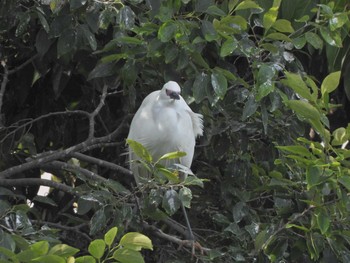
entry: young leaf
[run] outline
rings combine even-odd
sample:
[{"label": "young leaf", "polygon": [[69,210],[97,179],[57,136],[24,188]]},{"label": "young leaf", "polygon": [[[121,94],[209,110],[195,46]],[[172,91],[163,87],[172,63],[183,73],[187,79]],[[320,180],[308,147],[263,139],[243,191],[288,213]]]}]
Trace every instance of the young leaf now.
[{"label": "young leaf", "polygon": [[234,11],[249,9],[257,9],[261,11],[263,10],[258,4],[253,1],[249,0],[244,0],[246,1],[243,1],[237,5],[234,9]]},{"label": "young leaf", "polygon": [[285,19],[277,19],[273,25],[273,28],[280,32],[285,33],[293,33],[294,31],[293,27],[292,26],[290,21]]},{"label": "young leaf", "polygon": [[321,85],[321,90],[322,96],[327,93],[331,93],[333,91],[338,87],[340,79],[341,73],[341,71],[337,71],[337,72],[330,73],[323,81]]},{"label": "young leaf", "polygon": [[120,248],[113,253],[113,258],[119,262],[122,263],[144,263],[144,260],[140,252],[126,248]]},{"label": "young leaf", "polygon": [[141,143],[134,141],[130,139],[125,140],[135,154],[142,159],[146,160],[148,162],[152,162],[152,157],[148,151]]},{"label": "young leaf", "polygon": [[170,20],[162,24],[158,31],[158,39],[162,42],[169,42],[173,37],[177,29],[177,26],[174,21]]},{"label": "young leaf", "polygon": [[114,227],[112,228],[105,234],[104,239],[105,243],[110,247],[113,243],[117,233],[118,229],[117,227]]},{"label": "young leaf", "polygon": [[147,249],[153,250],[153,248],[152,241],[146,236],[140,233],[136,232],[129,232],[122,237],[119,244],[128,249],[136,251],[140,251],[142,248]]},{"label": "young leaf", "polygon": [[178,174],[178,172],[177,171],[173,172],[168,169],[161,167],[157,167],[157,168],[170,182],[175,183],[179,183],[180,181]]},{"label": "young leaf", "polygon": [[158,162],[162,160],[166,160],[175,159],[183,157],[187,155],[186,152],[176,151],[177,152],[172,152],[165,154],[159,158],[160,159],[156,162]]},{"label": "young leaf", "polygon": [[81,256],[83,257],[79,257],[75,259],[75,263],[96,263],[95,257],[94,259],[92,256]]},{"label": "young leaf", "polygon": [[283,79],[281,82],[285,85],[289,87],[294,90],[297,94],[306,99],[310,101],[315,101],[315,99],[312,95],[309,88],[308,87],[302,78],[299,74],[292,73],[287,71],[283,72],[285,73],[286,79]]},{"label": "young leaf", "polygon": [[66,260],[62,257],[55,255],[45,255],[40,257],[39,257],[32,260],[29,262],[46,263],[66,263]]},{"label": "young leaf", "polygon": [[310,32],[306,32],[305,35],[306,41],[310,44],[316,49],[322,49],[323,45],[323,41],[321,39],[318,35],[314,33],[309,31]]},{"label": "young leaf", "polygon": [[105,252],[106,244],[103,239],[96,239],[91,242],[88,248],[89,253],[94,257],[97,259],[101,259]]},{"label": "young leaf", "polygon": [[79,249],[75,248],[65,244],[58,244],[53,247],[52,247],[48,253],[49,254],[57,255],[58,256],[63,257],[67,257],[72,256],[79,252]]},{"label": "young leaf", "polygon": [[264,14],[263,19],[263,25],[266,33],[268,31],[275,22],[277,18],[278,12],[281,2],[281,0],[274,0],[272,7]]}]

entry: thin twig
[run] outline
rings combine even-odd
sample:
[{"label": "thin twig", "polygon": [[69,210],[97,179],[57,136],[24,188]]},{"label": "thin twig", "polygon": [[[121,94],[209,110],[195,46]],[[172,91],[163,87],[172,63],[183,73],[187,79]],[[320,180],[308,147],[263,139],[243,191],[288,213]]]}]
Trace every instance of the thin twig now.
[{"label": "thin twig", "polygon": [[39,57],[39,54],[38,54],[34,55],[34,56],[30,58],[26,61],[17,67],[10,70],[9,71],[9,75],[13,74],[20,70],[32,62],[38,57]]},{"label": "thin twig", "polygon": [[211,249],[204,247],[203,247],[197,242],[193,242],[193,240],[183,240],[165,233],[163,231],[152,225],[149,225],[147,222],[143,221],[143,224],[142,224],[145,229],[150,231],[156,235],[157,236],[161,238],[176,244],[182,247],[182,246],[187,247],[192,249],[194,247],[200,250],[200,252],[209,253],[209,252]]},{"label": "thin twig", "polygon": [[6,88],[8,81],[8,77],[9,73],[8,68],[5,61],[1,61],[1,65],[3,66],[4,70],[3,78],[1,83],[0,94],[0,128],[3,127],[2,114],[2,109],[4,94],[6,90]]},{"label": "thin twig", "polygon": [[95,127],[95,118],[98,114],[102,108],[105,102],[105,99],[107,95],[107,85],[104,85],[102,93],[99,104],[92,113],[89,114],[89,132],[88,139],[92,139],[94,137]]},{"label": "thin twig", "polygon": [[1,179],[0,177],[0,185],[5,186],[9,186],[13,187],[20,186],[39,186],[41,185],[51,187],[64,192],[71,194],[71,195],[79,197],[81,195],[71,187],[51,180],[36,178],[30,178],[10,179]]}]

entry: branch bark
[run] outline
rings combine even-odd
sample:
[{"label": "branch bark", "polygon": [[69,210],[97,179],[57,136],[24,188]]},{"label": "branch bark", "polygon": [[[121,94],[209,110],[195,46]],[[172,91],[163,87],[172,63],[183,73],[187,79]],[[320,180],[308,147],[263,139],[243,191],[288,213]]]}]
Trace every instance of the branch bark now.
[{"label": "branch bark", "polygon": [[9,186],[13,187],[20,186],[36,186],[41,185],[51,187],[56,189],[70,194],[74,196],[79,197],[80,195],[74,188],[54,181],[50,180],[35,178],[30,178],[10,179],[1,179],[0,177],[0,185],[5,186]]}]

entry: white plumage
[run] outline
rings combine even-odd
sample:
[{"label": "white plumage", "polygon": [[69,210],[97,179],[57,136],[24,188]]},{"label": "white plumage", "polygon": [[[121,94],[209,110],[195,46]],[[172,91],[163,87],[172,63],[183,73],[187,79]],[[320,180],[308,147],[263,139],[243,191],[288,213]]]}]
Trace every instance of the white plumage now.
[{"label": "white plumage", "polygon": [[[155,161],[168,152],[180,151],[186,152],[186,156],[180,158],[180,163],[190,169],[194,153],[195,141],[196,137],[203,134],[203,116],[192,111],[180,94],[181,90],[180,86],[175,81],[169,81],[164,85],[162,89],[150,93],[143,101],[140,107],[136,113],[131,123],[128,138],[142,144],[150,153]],[[148,177],[148,172],[142,165],[131,161],[138,159],[130,148],[129,150],[130,168],[133,173],[138,184],[140,177]],[[162,165],[168,166],[172,163],[168,162]]]}]

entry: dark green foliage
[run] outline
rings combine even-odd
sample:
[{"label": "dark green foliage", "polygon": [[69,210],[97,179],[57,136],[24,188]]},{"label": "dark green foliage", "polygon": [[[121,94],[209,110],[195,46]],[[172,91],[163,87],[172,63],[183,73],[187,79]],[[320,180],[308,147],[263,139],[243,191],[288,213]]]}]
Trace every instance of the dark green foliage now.
[{"label": "dark green foliage", "polygon": [[[245,0],[162,0],[95,1],[91,0],[3,0],[0,4],[0,53],[1,69],[0,114],[0,245],[7,254],[28,252],[30,243],[45,240],[52,246],[62,242],[87,252],[91,239],[101,238],[102,233],[117,225],[121,233],[128,230],[143,232],[143,221],[152,222],[166,234],[175,235],[163,222],[167,215],[184,224],[179,208],[182,202],[187,209],[197,240],[205,248],[203,256],[197,249],[194,256],[203,262],[313,262],[349,261],[350,247],[349,205],[350,199],[349,150],[340,147],[350,138],[349,119],[350,81],[349,73],[349,21],[347,1],[303,0]],[[195,159],[191,168],[195,174],[180,183],[178,171],[168,170],[150,157],[142,146],[137,144],[143,163],[155,176],[137,189],[132,175],[127,171],[125,139],[127,132],[128,114],[134,112],[148,93],[161,87],[167,80],[176,80],[181,86],[183,95],[193,110],[204,115],[205,133],[198,141]],[[147,234],[153,240],[155,252],[145,254],[146,262],[189,262],[190,252],[179,253],[170,242],[151,231]],[[38,185],[51,186],[50,194],[45,197],[36,196]],[[39,179],[43,171],[52,173],[55,180],[48,182]],[[116,256],[141,257],[126,248]],[[184,153],[176,152],[163,158],[177,158]],[[309,136],[310,127],[317,136]],[[29,199],[35,206],[27,206]]]}]

